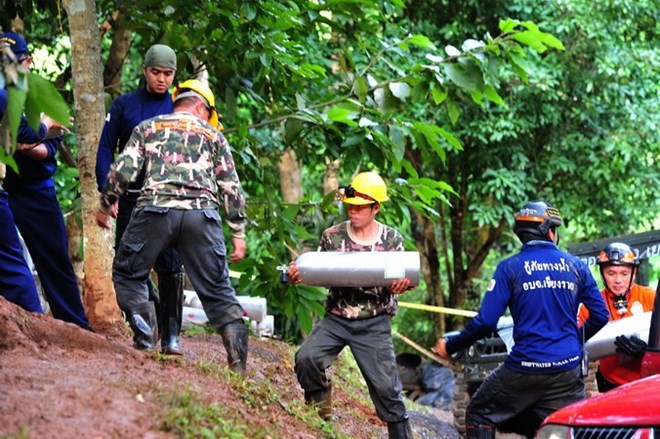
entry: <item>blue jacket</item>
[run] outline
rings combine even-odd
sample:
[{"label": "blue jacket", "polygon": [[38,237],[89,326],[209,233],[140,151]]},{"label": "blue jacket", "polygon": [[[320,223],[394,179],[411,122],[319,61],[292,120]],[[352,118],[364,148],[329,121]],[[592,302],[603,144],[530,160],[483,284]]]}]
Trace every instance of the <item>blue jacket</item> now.
[{"label": "blue jacket", "polygon": [[[145,87],[121,96],[114,101],[106,117],[106,121],[102,132],[97,153],[95,173],[99,190],[103,190],[110,167],[114,160],[115,153],[122,152],[135,127],[143,121],[159,115],[172,113],[173,107],[172,97],[170,93],[160,94],[152,94]],[[131,185],[131,189],[140,189],[142,185],[142,177],[137,182]]]},{"label": "blue jacket", "polygon": [[[58,137],[49,139],[43,142],[48,151],[48,156],[44,159],[39,161],[26,156],[18,151],[14,153],[14,158],[19,169],[20,175],[16,174],[11,167],[7,167],[5,182],[5,187],[8,189],[15,185],[41,187],[51,187],[54,185],[52,177],[55,172],[57,167],[56,156],[57,148],[62,138]],[[41,124],[38,132],[35,132],[29,125],[23,114],[19,128],[17,138],[19,143],[38,143],[46,134],[46,126]],[[0,90],[0,118],[2,118],[7,108],[7,94],[6,90]]]},{"label": "blue jacket", "polygon": [[491,280],[477,316],[457,335],[448,338],[447,349],[450,354],[467,347],[496,329],[498,320],[509,306],[514,323],[513,336],[515,344],[505,363],[508,368],[521,373],[536,374],[556,373],[574,368],[579,364],[582,354],[582,336],[577,324],[577,310],[581,301],[589,310],[590,316],[585,325],[585,339],[589,338],[608,322],[608,312],[593,276],[586,265],[578,258],[559,250],[554,243],[547,241],[531,241],[524,245],[519,253],[500,262]]}]

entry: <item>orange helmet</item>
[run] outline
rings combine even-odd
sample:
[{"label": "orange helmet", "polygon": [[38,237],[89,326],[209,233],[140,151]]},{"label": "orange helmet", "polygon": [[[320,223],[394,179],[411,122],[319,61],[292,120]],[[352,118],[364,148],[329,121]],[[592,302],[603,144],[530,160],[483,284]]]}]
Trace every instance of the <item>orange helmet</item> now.
[{"label": "orange helmet", "polygon": [[521,232],[525,232],[545,237],[551,228],[563,225],[563,220],[558,210],[549,203],[542,201],[531,201],[524,205],[522,209],[515,215],[514,231],[518,236]]},{"label": "orange helmet", "polygon": [[615,242],[607,245],[600,253],[598,257],[598,265],[602,266],[617,265],[624,265],[633,267],[637,267],[639,265],[639,261],[631,247],[624,243],[619,242]]}]

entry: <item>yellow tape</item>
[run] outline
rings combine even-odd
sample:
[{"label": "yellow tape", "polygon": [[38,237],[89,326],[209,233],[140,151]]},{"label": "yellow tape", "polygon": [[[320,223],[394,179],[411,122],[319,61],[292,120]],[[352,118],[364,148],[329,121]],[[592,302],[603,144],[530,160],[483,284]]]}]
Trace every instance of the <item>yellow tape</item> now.
[{"label": "yellow tape", "polygon": [[403,302],[398,302],[398,305],[403,307],[422,310],[436,312],[440,313],[447,314],[459,315],[469,317],[473,317],[477,315],[477,312],[473,311],[464,310],[435,306]]}]

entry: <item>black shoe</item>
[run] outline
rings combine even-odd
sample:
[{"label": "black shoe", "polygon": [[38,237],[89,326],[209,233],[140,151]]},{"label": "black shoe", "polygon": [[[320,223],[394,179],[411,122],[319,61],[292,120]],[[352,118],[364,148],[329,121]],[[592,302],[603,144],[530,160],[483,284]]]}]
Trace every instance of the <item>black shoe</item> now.
[{"label": "black shoe", "polygon": [[411,426],[408,418],[398,422],[388,422],[388,435],[389,439],[412,439],[413,437],[412,427]]}]

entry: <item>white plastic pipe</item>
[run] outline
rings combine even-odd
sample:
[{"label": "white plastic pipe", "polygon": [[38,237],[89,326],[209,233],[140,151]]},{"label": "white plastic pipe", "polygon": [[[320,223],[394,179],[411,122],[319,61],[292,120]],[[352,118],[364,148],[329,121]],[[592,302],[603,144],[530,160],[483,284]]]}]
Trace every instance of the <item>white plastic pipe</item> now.
[{"label": "white plastic pipe", "polygon": [[[201,325],[209,321],[205,313],[201,302],[196,292],[192,290],[184,290],[183,321],[192,324]],[[251,321],[261,322],[265,320],[267,315],[267,299],[262,297],[240,296],[236,296],[239,302]]]},{"label": "white plastic pipe", "polygon": [[267,302],[266,298],[261,297],[243,296],[237,296],[237,298],[247,315],[251,321],[261,322],[266,319],[267,311]]},{"label": "white plastic pipe", "polygon": [[262,337],[272,337],[274,333],[274,315],[267,315],[265,319],[261,322],[252,321],[251,325],[253,329],[256,334]]},{"label": "white plastic pipe", "polygon": [[418,252],[307,252],[302,254],[296,259],[295,263],[299,270],[301,280],[303,284],[311,286],[338,287],[361,287],[390,286],[395,279],[408,278],[413,286],[419,285],[420,259]]},{"label": "white plastic pipe", "polygon": [[652,311],[635,316],[627,317],[622,319],[609,322],[597,333],[584,344],[589,354],[589,360],[594,361],[599,359],[616,353],[616,347],[613,343],[618,335],[625,335],[629,337],[633,335],[647,342],[650,328]]}]

